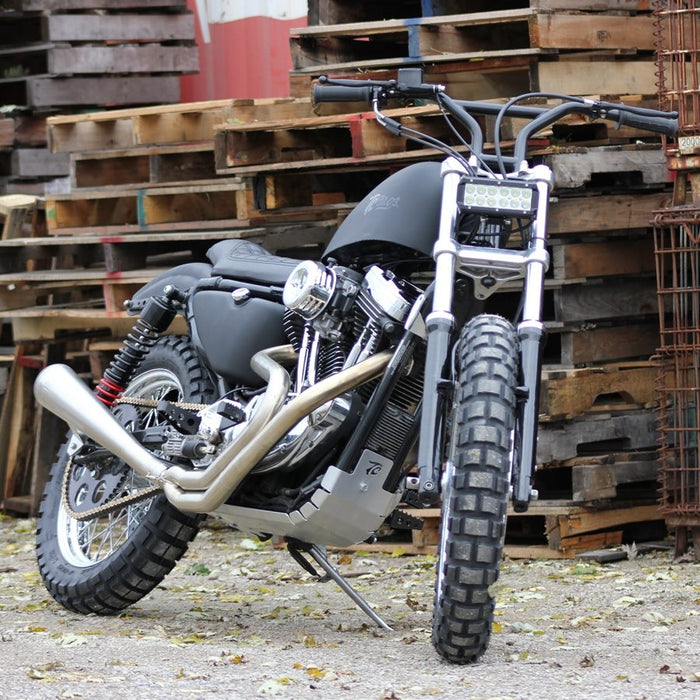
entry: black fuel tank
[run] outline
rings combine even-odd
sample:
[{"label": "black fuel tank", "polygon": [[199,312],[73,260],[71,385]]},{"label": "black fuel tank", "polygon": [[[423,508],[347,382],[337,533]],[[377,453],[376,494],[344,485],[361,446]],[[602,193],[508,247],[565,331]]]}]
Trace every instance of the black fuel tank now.
[{"label": "black fuel tank", "polygon": [[195,291],[190,300],[190,315],[189,322],[193,340],[210,368],[225,379],[231,385],[262,386],[265,382],[250,368],[250,359],[259,350],[288,343],[282,329],[283,306],[270,300],[252,297],[245,301],[236,303],[230,293],[222,290],[203,289]]},{"label": "black fuel tank", "polygon": [[437,234],[440,213],[442,182],[440,175],[441,163],[425,162],[409,166],[392,175],[370,192],[357,206],[340,226],[332,238],[324,254],[324,259],[331,257],[342,263],[347,263],[354,259],[374,255],[381,251],[383,256],[400,258],[412,253],[430,257]]}]

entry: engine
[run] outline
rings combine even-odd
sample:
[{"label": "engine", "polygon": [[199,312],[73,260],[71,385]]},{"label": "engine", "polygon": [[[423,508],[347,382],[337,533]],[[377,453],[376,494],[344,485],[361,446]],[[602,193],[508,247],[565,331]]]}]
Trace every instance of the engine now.
[{"label": "engine", "polygon": [[[292,374],[291,398],[325,378],[362,361],[401,337],[406,319],[422,292],[419,288],[376,266],[369,267],[364,274],[346,267],[303,261],[293,270],[284,288],[283,299],[286,309],[283,319],[284,333],[298,354],[296,369]],[[253,473],[293,469],[303,464],[316,462],[318,455],[329,454],[340,439],[352,431],[373,388],[369,385],[329,401],[299,422],[266,456],[254,469]],[[195,466],[203,469],[222,446],[233,441],[254,415],[259,397],[254,394],[245,396],[240,395],[224,397],[200,412],[196,437],[186,438],[198,446],[199,453],[186,455],[183,438],[171,439],[163,448],[166,453],[189,456]],[[368,444],[375,451],[392,460],[399,454],[412,427],[422,391],[422,362],[418,362],[417,372],[401,379],[379,420]]]}]

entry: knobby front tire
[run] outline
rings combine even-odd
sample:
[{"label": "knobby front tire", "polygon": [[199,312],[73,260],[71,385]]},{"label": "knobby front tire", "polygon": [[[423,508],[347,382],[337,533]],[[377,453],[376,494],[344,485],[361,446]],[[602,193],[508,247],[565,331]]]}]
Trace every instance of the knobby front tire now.
[{"label": "knobby front tire", "polygon": [[493,620],[494,600],[489,588],[498,578],[505,531],[513,435],[516,417],[516,391],[518,372],[518,340],[512,324],[498,316],[485,314],[473,318],[461,331],[457,349],[455,394],[451,423],[450,453],[443,479],[443,499],[432,637],[433,644],[438,653],[450,662],[463,664],[478,661],[488,646]]},{"label": "knobby front tire", "polygon": [[[65,444],[59,452],[45,488],[37,523],[37,557],[40,574],[49,593],[65,608],[78,613],[115,614],[139,600],[157,586],[183,555],[198,531],[202,516],[181,513],[160,494],[85,521],[72,518],[62,502],[63,480],[69,461]],[[188,339],[180,336],[169,336],[159,340],[147,355],[125,393],[138,398],[199,403],[207,403],[213,400],[213,385],[204,371]],[[122,462],[123,479],[114,497],[124,497],[131,491],[151,485]],[[132,417],[143,427],[152,427],[162,420],[154,408],[139,408]],[[100,472],[88,464],[81,473],[82,479],[97,486]]]}]

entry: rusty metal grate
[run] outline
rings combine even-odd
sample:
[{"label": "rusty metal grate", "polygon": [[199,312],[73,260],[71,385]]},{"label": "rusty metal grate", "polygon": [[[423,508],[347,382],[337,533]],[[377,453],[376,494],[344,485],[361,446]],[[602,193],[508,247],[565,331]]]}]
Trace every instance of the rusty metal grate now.
[{"label": "rusty metal grate", "polygon": [[679,111],[679,136],[700,134],[700,0],[655,0],[656,45],[659,97],[662,109]]},{"label": "rusty metal grate", "polygon": [[700,209],[690,207],[657,211],[654,221],[654,248],[655,252],[661,347],[668,352],[676,349],[685,350],[689,347],[700,347]]},{"label": "rusty metal grate", "polygon": [[657,355],[659,408],[659,424],[660,445],[659,449],[661,490],[660,503],[662,511],[667,515],[685,518],[689,517],[700,518],[700,462],[698,450],[700,431],[698,424],[698,412],[700,405],[700,347],[681,352]]},{"label": "rusty metal grate", "polygon": [[657,395],[659,400],[659,449],[662,509],[668,516],[700,518],[700,456],[698,449],[700,434],[698,415],[700,408],[700,210],[696,206],[658,211],[654,220],[654,242],[657,276],[661,346],[655,359],[658,369]]}]

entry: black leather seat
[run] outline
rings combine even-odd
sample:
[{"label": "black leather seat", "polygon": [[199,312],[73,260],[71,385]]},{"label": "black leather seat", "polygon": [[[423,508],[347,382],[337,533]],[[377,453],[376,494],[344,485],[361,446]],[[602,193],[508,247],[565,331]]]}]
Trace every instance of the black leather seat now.
[{"label": "black leather seat", "polygon": [[212,275],[244,281],[283,286],[292,270],[299,264],[299,260],[277,256],[272,254],[256,243],[244,240],[223,240],[212,246],[206,253],[213,266]]}]

